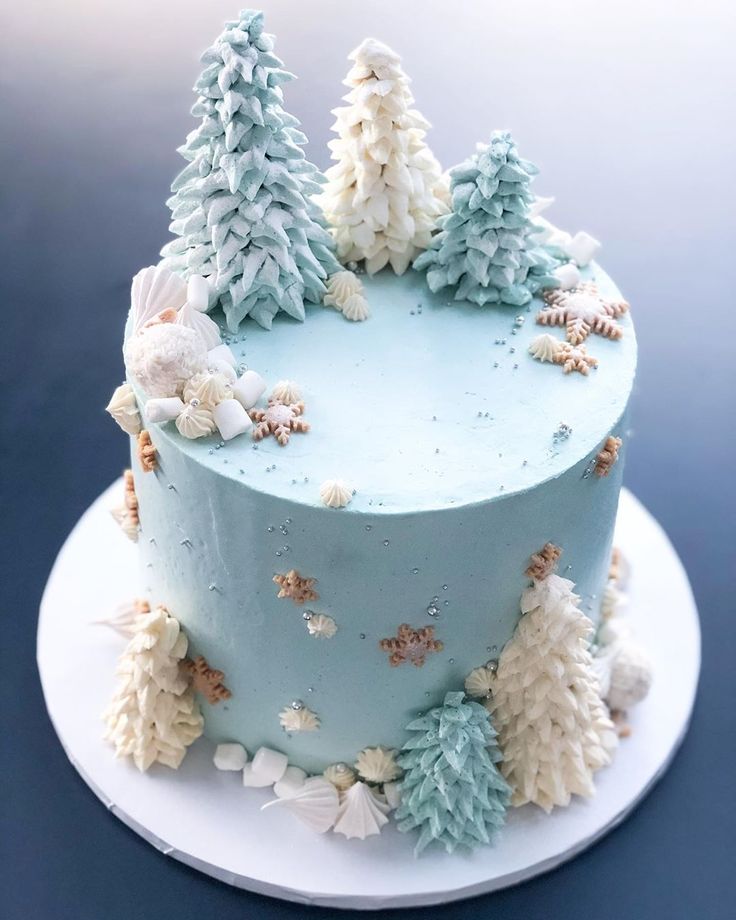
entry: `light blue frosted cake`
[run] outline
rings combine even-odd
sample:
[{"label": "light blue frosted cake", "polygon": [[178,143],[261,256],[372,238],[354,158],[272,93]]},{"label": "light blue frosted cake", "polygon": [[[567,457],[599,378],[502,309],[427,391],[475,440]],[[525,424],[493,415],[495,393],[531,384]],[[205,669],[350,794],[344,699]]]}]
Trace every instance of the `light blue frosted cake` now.
[{"label": "light blue frosted cake", "polygon": [[[616,737],[608,714],[640,698],[649,673],[605,667],[594,625],[611,612],[611,541],[621,483],[629,401],[636,369],[636,342],[628,308],[612,280],[591,260],[598,245],[588,234],[564,234],[538,215],[546,203],[530,190],[535,168],[519,156],[510,134],[500,131],[446,176],[429,150],[398,56],[373,39],[355,49],[326,181],[304,157],[296,120],[285,112],[280,84],[287,80],[257,13],[245,11],[206,52],[193,113],[202,121],[181,150],[188,164],[172,188],[173,234],[162,263],[136,276],[126,334],[127,382],[117,390],[108,409],[132,437],[133,462],[119,519],[140,548],[144,592],[126,629],[134,635],[126,655],[162,655],[139,667],[137,680],[166,703],[156,721],[140,711],[141,685],[122,687],[108,716],[108,737],[143,770],[157,760],[174,767],[200,731],[218,745],[218,766],[243,769],[245,785],[276,785],[277,798],[314,827],[359,837],[378,832],[394,807],[401,829],[419,829],[419,843],[473,846],[494,836],[508,804],[564,805],[572,794],[590,794],[592,773],[609,761]],[[178,676],[158,678],[155,660],[176,663]]]}]

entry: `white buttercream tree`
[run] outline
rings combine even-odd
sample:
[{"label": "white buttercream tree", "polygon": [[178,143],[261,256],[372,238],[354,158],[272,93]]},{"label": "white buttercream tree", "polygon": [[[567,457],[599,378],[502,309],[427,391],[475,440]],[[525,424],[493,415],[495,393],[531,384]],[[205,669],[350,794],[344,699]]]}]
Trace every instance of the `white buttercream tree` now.
[{"label": "white buttercream tree", "polygon": [[107,729],[104,738],[114,744],[117,757],[131,756],[138,770],[145,771],[156,761],[175,769],[179,766],[189,745],[202,734],[203,720],[187,676],[179,666],[187,651],[187,640],[178,623],[162,606],[153,611],[139,616],[134,625],[134,634],[119,661],[117,673],[121,680],[113,698],[103,716]]},{"label": "white buttercream tree", "polygon": [[602,701],[589,647],[593,625],[578,607],[579,597],[573,593],[574,583],[555,574],[545,574],[524,591],[521,601],[522,616],[512,638],[501,653],[488,707],[493,715],[503,756],[501,770],[513,789],[512,805],[535,803],[548,812],[555,806],[567,806],[573,794],[588,797],[594,795],[593,774],[609,762],[618,738]]},{"label": "white buttercream tree", "polygon": [[412,108],[413,98],[409,89],[409,79],[401,68],[400,57],[388,47],[374,39],[366,39],[348,58],[354,62],[344,83],[351,89],[344,98],[348,105],[333,110],[337,120],[333,128],[339,136],[329,144],[335,164],[326,173],[328,181],[319,199],[336,240],[339,258],[343,261],[364,261],[367,270],[371,275],[388,264],[398,275],[405,271],[417,253],[428,246],[439,217],[448,210],[448,187],[438,162],[424,141],[428,123],[419,112]]}]

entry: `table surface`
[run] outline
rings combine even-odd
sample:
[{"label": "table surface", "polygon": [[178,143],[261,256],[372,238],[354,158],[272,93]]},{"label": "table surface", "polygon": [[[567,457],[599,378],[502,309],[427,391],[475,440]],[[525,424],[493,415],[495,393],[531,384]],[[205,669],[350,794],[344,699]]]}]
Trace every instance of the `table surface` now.
[{"label": "table surface", "polygon": [[[703,625],[703,673],[691,731],[669,773],[626,823],[576,861],[522,886],[474,901],[426,911],[426,916],[463,917],[722,918],[733,904],[734,742],[734,439],[733,285],[731,281],[735,146],[732,112],[734,10],[725,2],[702,0],[688,13],[662,0],[623,0],[600,11],[582,0],[527,4],[372,0],[370,7],[264,0],[268,27],[279,35],[278,52],[303,79],[287,88],[287,107],[301,118],[312,141],[308,154],[324,168],[332,107],[338,103],[348,51],[370,32],[402,51],[420,108],[436,126],[429,140],[443,164],[458,161],[495,127],[512,126],[523,153],[543,167],[537,191],[558,196],[551,218],[567,230],[587,229],[605,242],[601,260],[632,304],[642,354],[625,482],[665,526],[689,570]],[[180,165],[175,150],[192,127],[190,87],[198,71],[196,54],[238,10],[235,3],[175,0],[51,4],[29,0],[0,14],[0,239],[3,255],[0,292],[7,350],[0,367],[3,384],[2,569],[4,667],[0,669],[3,733],[0,760],[5,787],[0,806],[0,915],[9,918],[119,918],[302,917],[328,913],[238,892],[166,859],[104,810],[66,760],[46,716],[35,664],[35,615],[48,571],[73,522],[126,464],[126,443],[101,407],[122,375],[120,346],[131,275],[154,259],[167,234],[166,186]]]}]

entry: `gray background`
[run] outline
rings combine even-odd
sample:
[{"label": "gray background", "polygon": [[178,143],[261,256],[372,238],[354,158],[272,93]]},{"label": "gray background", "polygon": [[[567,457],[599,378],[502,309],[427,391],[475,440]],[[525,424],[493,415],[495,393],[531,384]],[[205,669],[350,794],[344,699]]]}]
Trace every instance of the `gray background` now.
[{"label": "gray background", "polygon": [[[587,229],[605,242],[601,260],[632,303],[642,355],[626,481],[665,526],[690,572],[704,627],[704,669],[691,732],[669,774],[624,825],[570,865],[520,888],[426,913],[448,917],[720,918],[732,915],[734,895],[734,515],[733,316],[734,14],[731,2],[462,2],[275,2],[263,2],[282,59],[303,79],[287,88],[287,107],[305,122],[311,159],[325,167],[331,108],[338,104],[348,51],[370,33],[402,52],[420,108],[435,126],[429,142],[445,166],[460,160],[495,127],[513,128],[522,152],[543,169],[536,190],[558,197],[550,217],[564,229]],[[11,7],[7,0],[0,10],[0,296],[3,336],[1,429],[3,437],[2,649],[2,836],[0,840],[0,915],[10,918],[93,918],[298,917],[322,913],[233,891],[156,854],[101,807],[67,763],[45,715],[33,658],[36,608],[54,555],[81,511],[125,466],[125,441],[101,409],[122,372],[120,345],[131,275],[154,260],[167,231],[167,185],[181,164],[174,150],[194,124],[188,113],[199,52],[238,9],[236,2],[25,2]]]}]

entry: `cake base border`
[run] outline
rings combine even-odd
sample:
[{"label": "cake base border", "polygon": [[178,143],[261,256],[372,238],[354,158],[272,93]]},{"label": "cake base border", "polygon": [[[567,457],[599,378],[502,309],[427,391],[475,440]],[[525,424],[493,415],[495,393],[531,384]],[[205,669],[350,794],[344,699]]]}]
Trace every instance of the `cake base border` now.
[{"label": "cake base border", "polygon": [[446,903],[505,888],[552,869],[583,851],[624,820],[665,772],[687,731],[700,671],[700,631],[697,611],[685,570],[660,525],[626,489],[622,491],[615,537],[632,569],[627,589],[635,633],[653,659],[655,680],[649,697],[630,714],[632,736],[623,740],[613,765],[598,774],[596,797],[546,815],[533,806],[510,810],[508,823],[495,847],[450,856],[433,847],[415,860],[412,835],[402,835],[391,823],[379,837],[348,841],[335,834],[316,836],[282,809],[259,810],[273,795],[271,789],[242,789],[239,773],[217,772],[212,763],[213,745],[203,737],[193,745],[178,772],[157,765],[142,775],[128,762],[115,761],[111,747],[103,742],[100,713],[113,692],[115,663],[126,641],[110,630],[91,625],[134,597],[139,578],[136,548],[121,535],[108,513],[123,493],[120,480],[109,487],[82,516],[61,549],[48,580],[40,608],[37,644],[38,666],[49,716],[71,763],[105,806],[128,826],[163,853],[235,887],[299,903],[366,910]]}]

